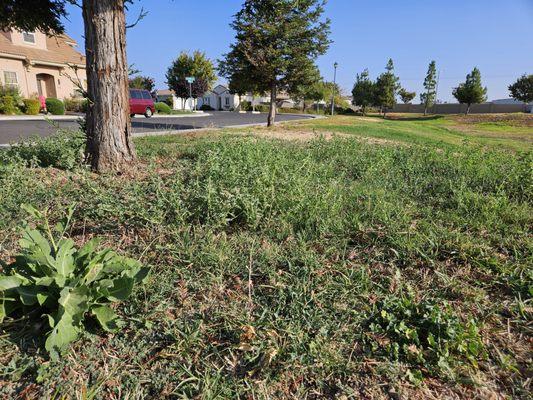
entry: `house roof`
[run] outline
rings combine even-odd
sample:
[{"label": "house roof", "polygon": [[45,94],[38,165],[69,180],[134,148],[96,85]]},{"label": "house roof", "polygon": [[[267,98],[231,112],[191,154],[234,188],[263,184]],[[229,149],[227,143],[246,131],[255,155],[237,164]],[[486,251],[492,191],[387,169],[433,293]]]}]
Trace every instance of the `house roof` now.
[{"label": "house roof", "polygon": [[214,93],[218,95],[219,95],[225,92],[229,91],[229,90],[226,86],[222,85],[218,85],[211,91]]},{"label": "house roof", "polygon": [[86,62],[85,57],[72,46],[68,43],[76,44],[76,42],[66,34],[55,36],[46,36],[47,49],[41,49],[24,46],[15,45],[5,36],[0,33],[0,58],[1,53],[23,57],[33,62],[42,62],[62,64],[75,64],[84,67]]}]

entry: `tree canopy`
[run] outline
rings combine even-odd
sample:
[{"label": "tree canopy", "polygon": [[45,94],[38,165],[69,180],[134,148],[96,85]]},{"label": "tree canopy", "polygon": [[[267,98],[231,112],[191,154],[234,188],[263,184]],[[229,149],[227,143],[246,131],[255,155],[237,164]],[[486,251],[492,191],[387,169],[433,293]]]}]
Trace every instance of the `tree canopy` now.
[{"label": "tree canopy", "polygon": [[405,104],[409,104],[416,96],[416,92],[412,91],[414,92],[409,91],[404,88],[401,88],[398,92],[398,94],[402,100],[403,103]]},{"label": "tree canopy", "polygon": [[229,79],[236,75],[245,75],[249,81],[255,81],[258,89],[264,92],[271,91],[271,102],[268,124],[272,125],[275,119],[276,95],[278,89],[288,90],[308,81],[307,73],[313,71],[314,59],[326,52],[329,46],[330,20],[322,20],[325,0],[246,0],[231,25],[236,34],[236,41],[231,45],[231,49],[220,62],[219,69],[222,75]]},{"label": "tree canopy", "polygon": [[32,31],[39,30],[46,33],[52,33],[59,34],[64,32],[64,26],[60,18],[66,17],[67,13],[65,7],[66,3],[74,3],[74,1],[68,0],[3,0],[0,6],[0,29],[5,30],[14,28],[25,31]]},{"label": "tree canopy", "polygon": [[467,104],[466,114],[468,114],[470,110],[471,105],[484,102],[487,98],[487,88],[482,86],[481,75],[479,70],[477,67],[472,70],[472,72],[466,76],[466,81],[462,83],[457,87],[453,91],[453,96],[462,104]]},{"label": "tree canopy", "polygon": [[155,88],[155,81],[153,78],[146,76],[138,75],[134,77],[129,79],[129,87],[131,88],[148,90],[149,92],[153,92]]},{"label": "tree canopy", "polygon": [[508,87],[512,97],[517,100],[527,103],[533,102],[533,74],[528,75],[524,74],[514,83]]},{"label": "tree canopy", "polygon": [[376,105],[382,108],[385,113],[388,109],[392,109],[396,103],[396,94],[400,87],[399,83],[399,79],[394,73],[394,67],[393,60],[390,58],[386,66],[386,71],[379,76],[376,81]]},{"label": "tree canopy", "polygon": [[366,114],[367,107],[374,105],[375,103],[376,86],[374,82],[370,79],[368,69],[365,69],[362,73],[356,75],[356,81],[353,88],[352,93],[353,99],[352,101],[354,105],[360,106],[363,114]]},{"label": "tree canopy", "polygon": [[167,83],[169,88],[175,91],[177,96],[185,98],[189,97],[189,85],[185,77],[193,77],[196,79],[193,85],[193,97],[201,97],[206,91],[210,90],[217,79],[213,62],[202,52],[197,50],[190,54],[186,52],[181,52],[168,69],[166,75]]}]

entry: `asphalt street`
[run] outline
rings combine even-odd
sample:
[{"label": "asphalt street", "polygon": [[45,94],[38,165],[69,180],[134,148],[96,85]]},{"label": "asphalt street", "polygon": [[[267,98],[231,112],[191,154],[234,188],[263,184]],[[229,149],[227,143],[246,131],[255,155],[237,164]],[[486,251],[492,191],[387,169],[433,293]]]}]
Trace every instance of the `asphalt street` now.
[{"label": "asphalt street", "polygon": [[[149,119],[142,117],[137,117],[131,120],[134,134],[149,134],[155,132],[166,132],[210,128],[218,128],[266,123],[267,119],[267,114],[256,114],[248,113],[244,114],[232,112],[210,112],[210,116],[170,117],[159,117],[155,116]],[[59,129],[78,129],[78,122],[74,120],[56,120],[52,121],[40,120],[0,120],[0,145],[12,143],[28,137],[38,135],[44,137],[51,135]],[[277,121],[289,121],[310,118],[309,116],[301,115],[296,115],[278,114]]]}]

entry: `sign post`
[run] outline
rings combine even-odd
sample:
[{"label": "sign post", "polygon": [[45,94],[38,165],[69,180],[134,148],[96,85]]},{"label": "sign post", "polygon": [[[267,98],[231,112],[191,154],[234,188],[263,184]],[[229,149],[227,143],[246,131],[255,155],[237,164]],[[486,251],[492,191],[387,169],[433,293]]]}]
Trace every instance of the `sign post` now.
[{"label": "sign post", "polygon": [[195,81],[195,77],[186,77],[186,80],[189,84],[190,94],[191,108],[191,112],[193,109],[193,104],[192,89],[192,85]]}]

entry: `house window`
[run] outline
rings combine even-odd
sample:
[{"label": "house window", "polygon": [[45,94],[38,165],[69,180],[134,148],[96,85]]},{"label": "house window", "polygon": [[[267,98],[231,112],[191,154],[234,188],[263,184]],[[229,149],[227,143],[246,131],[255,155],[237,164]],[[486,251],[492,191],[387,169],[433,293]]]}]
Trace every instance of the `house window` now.
[{"label": "house window", "polygon": [[5,85],[15,86],[18,85],[17,73],[16,72],[8,71],[4,71],[4,81]]},{"label": "house window", "polygon": [[228,106],[230,105],[230,99],[231,98],[227,97],[225,99],[225,105]]},{"label": "house window", "polygon": [[26,44],[27,43],[35,44],[35,33],[33,32],[23,32],[23,40]]},{"label": "house window", "polygon": [[210,105],[210,99],[209,97],[205,97],[204,100],[204,104],[209,105]]}]

